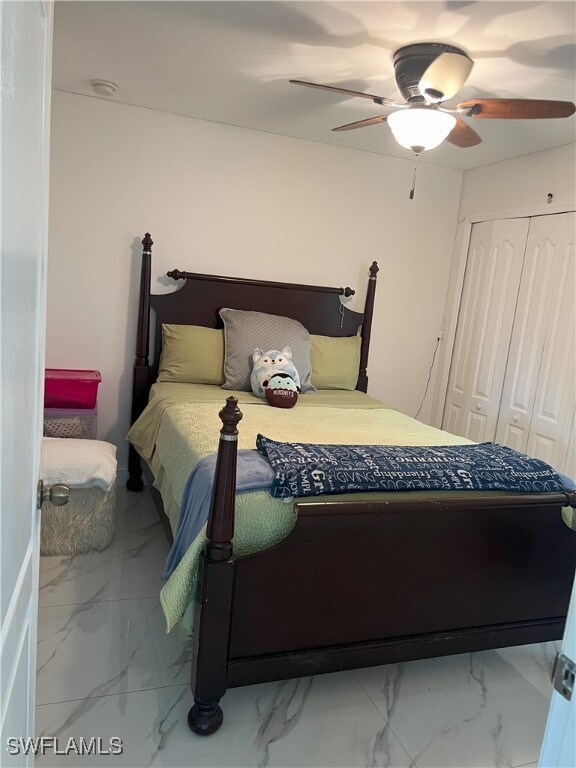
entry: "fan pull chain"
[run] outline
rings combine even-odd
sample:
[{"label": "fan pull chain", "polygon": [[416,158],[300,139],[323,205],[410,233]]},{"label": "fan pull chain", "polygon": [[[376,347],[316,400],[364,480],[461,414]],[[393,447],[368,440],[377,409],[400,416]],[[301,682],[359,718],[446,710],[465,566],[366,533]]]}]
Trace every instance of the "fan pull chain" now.
[{"label": "fan pull chain", "polygon": [[414,199],[416,180],[418,165],[419,153],[415,153],[416,157],[415,162],[413,174],[412,187],[410,191],[409,198],[410,200]]}]

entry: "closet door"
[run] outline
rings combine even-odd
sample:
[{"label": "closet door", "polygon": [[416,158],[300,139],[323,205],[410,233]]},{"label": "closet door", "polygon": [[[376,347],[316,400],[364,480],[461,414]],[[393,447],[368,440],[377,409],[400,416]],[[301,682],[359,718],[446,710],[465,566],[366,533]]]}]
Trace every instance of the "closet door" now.
[{"label": "closet door", "polygon": [[571,410],[568,415],[564,444],[564,448],[562,452],[563,457],[560,461],[557,466],[558,471],[562,472],[575,481],[576,479],[576,399],[573,394]]},{"label": "closet door", "polygon": [[493,440],[495,436],[509,343],[518,293],[529,224],[529,218],[481,222],[474,225],[472,230],[443,418],[442,428],[454,434],[461,435],[477,442]]},{"label": "closet door", "polygon": [[568,213],[531,218],[522,277],[513,329],[495,441],[546,461],[562,472],[568,460],[570,414],[574,412],[575,369],[574,356],[574,251],[575,213]]},{"label": "closet door", "polygon": [[576,214],[565,214],[567,230],[565,242],[557,254],[557,277],[553,297],[553,303],[544,342],[543,353],[536,389],[536,396],[528,436],[527,453],[550,463],[557,469],[576,479],[576,468],[574,464],[574,424],[576,405],[576,362],[575,355],[576,319],[574,307],[576,280],[574,234],[576,230]]}]

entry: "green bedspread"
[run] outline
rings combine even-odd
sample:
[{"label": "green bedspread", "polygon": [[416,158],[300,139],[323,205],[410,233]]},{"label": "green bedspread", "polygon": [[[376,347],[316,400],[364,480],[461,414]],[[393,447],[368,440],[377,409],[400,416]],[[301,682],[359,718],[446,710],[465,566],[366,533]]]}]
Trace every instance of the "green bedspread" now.
[{"label": "green bedspread", "polygon": [[[275,440],[318,443],[412,445],[451,445],[464,444],[470,441],[425,425],[386,406],[373,398],[356,391],[326,391],[301,396],[294,410],[271,408],[267,403],[246,392],[231,392],[207,385],[155,384],[152,390],[150,404],[130,431],[128,438],[156,471],[156,481],[167,507],[179,506],[186,481],[191,471],[200,460],[217,450],[221,424],[218,413],[229,395],[237,396],[244,417],[239,425],[239,448],[255,448],[256,434],[261,433]],[[237,556],[245,556],[271,547],[287,536],[296,522],[292,502],[287,504],[272,498],[267,491],[237,494],[234,542],[234,551]],[[169,631],[181,619],[186,630],[192,627],[195,594],[198,586],[198,566],[205,539],[204,529],[190,547],[161,592],[161,600]],[[367,493],[353,495],[357,500],[408,496],[414,500],[416,493],[405,494]],[[330,496],[331,500],[351,500],[348,495]],[[433,496],[441,496],[451,492],[434,492]],[[318,501],[313,496],[308,502]]]}]

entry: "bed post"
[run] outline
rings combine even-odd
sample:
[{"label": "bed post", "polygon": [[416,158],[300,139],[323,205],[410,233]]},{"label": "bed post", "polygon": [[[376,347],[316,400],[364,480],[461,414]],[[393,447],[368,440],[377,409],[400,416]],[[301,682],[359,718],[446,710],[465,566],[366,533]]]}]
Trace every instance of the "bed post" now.
[{"label": "bed post", "polygon": [[362,327],[362,335],[359,376],[356,389],[363,392],[367,392],[368,381],[367,370],[373,312],[376,286],[377,274],[379,270],[378,264],[375,260],[371,265],[365,304],[364,315],[364,319]]},{"label": "bed post", "polygon": [[[142,253],[136,349],[133,376],[131,424],[135,422],[146,406],[149,390],[149,341],[150,307],[151,259],[153,242],[150,234],[146,233],[142,241],[143,248]],[[128,463],[129,477],[126,484],[128,490],[138,492],[143,490],[142,469],[139,455],[134,447],[130,444]]]},{"label": "bed post", "polygon": [[237,426],[242,417],[235,397],[228,397],[224,408],[219,414],[223,424],[220,437],[206,543],[202,558],[201,592],[195,620],[191,683],[195,702],[188,715],[188,724],[192,731],[200,735],[211,735],[222,725],[223,715],[219,703],[227,688],[227,673],[228,649],[235,564],[233,559],[232,542],[234,527],[237,446],[238,434]]}]

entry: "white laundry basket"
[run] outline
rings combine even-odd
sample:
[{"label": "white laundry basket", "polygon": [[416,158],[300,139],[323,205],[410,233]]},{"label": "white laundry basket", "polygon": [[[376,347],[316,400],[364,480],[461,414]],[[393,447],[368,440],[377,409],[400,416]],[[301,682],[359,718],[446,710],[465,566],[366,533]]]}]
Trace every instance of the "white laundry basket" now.
[{"label": "white laundry basket", "polygon": [[115,522],[116,447],[104,441],[80,439],[42,438],[41,474],[45,487],[61,483],[70,486],[69,502],[62,506],[56,506],[47,501],[42,504],[41,521],[41,555],[73,555],[86,552],[103,550],[113,541]]}]

